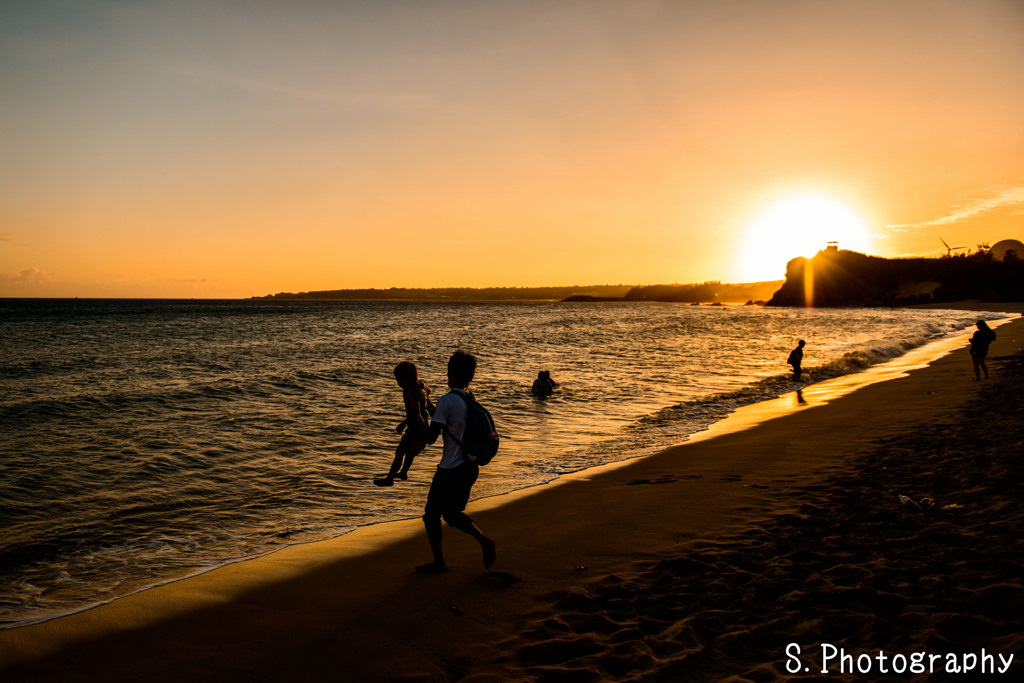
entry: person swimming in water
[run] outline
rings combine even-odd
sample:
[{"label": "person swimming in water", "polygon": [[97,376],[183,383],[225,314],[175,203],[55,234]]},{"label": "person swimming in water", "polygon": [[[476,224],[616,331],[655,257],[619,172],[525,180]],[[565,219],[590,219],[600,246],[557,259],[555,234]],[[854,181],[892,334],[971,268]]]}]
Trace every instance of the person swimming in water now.
[{"label": "person swimming in water", "polygon": [[539,395],[550,395],[557,384],[551,379],[549,371],[540,371],[537,378],[532,385],[532,393]]}]

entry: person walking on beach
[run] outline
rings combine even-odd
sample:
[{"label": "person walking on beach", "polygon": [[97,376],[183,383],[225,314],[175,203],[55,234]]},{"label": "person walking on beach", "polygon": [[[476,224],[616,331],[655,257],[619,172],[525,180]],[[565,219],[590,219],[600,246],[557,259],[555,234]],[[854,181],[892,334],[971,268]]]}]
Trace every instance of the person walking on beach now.
[{"label": "person walking on beach", "polygon": [[981,372],[983,371],[985,379],[989,378],[987,367],[985,361],[990,345],[996,338],[995,334],[983,319],[976,323],[977,330],[970,339],[970,354],[972,359],[974,372],[977,380],[981,380]]},{"label": "person walking on beach", "polygon": [[803,350],[805,345],[805,341],[801,339],[798,342],[798,346],[791,351],[787,360],[787,363],[791,365],[793,369],[793,381],[800,381],[802,370],[801,366],[803,358]]},{"label": "person walking on beach", "polygon": [[403,361],[394,368],[394,375],[398,384],[403,390],[403,397],[406,416],[396,427],[396,431],[402,435],[396,450],[393,462],[387,475],[373,481],[378,486],[393,486],[395,479],[406,480],[414,459],[425,447],[429,438],[428,421],[436,408],[430,399],[430,389],[423,381],[419,380],[416,365],[409,361]]},{"label": "person walking on beach", "polygon": [[430,574],[450,571],[445,561],[442,545],[442,518],[451,526],[473,537],[481,546],[484,566],[489,569],[496,560],[495,543],[482,532],[465,512],[472,488],[479,474],[479,466],[470,460],[459,443],[464,440],[468,413],[466,401],[459,394],[468,394],[468,385],[474,379],[477,362],[473,355],[460,350],[454,353],[449,360],[447,370],[449,392],[438,400],[431,424],[428,442],[433,443],[443,433],[443,452],[429,490],[423,516],[423,520],[433,559],[430,563],[416,567],[416,572]]}]

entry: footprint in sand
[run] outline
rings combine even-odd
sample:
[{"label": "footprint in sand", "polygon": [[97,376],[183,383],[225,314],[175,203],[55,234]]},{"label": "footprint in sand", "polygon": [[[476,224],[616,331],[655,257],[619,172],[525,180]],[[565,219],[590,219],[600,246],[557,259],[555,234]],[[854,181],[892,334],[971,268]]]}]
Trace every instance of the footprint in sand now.
[{"label": "footprint in sand", "polygon": [[522,579],[519,577],[506,572],[496,571],[488,571],[488,577],[494,579],[503,587],[508,587],[520,583]]},{"label": "footprint in sand", "polygon": [[664,475],[655,479],[638,479],[627,482],[627,485],[636,485],[657,484],[670,483],[677,480],[673,475]]}]

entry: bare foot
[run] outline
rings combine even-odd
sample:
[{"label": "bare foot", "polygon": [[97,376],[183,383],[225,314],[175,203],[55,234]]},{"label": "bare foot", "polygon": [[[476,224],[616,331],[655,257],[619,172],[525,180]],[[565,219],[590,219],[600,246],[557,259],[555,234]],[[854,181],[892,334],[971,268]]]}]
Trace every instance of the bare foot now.
[{"label": "bare foot", "polygon": [[483,561],[485,568],[489,569],[496,562],[496,547],[494,542],[488,538],[481,539],[481,545],[483,552]]},{"label": "bare foot", "polygon": [[435,574],[449,572],[451,571],[447,565],[441,562],[434,561],[430,563],[422,565],[416,567],[416,572],[422,574]]}]

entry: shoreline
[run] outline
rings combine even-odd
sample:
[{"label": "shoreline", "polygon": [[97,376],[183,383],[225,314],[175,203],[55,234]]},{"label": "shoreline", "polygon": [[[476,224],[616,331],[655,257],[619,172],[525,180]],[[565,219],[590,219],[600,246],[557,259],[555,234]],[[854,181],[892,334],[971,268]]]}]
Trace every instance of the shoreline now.
[{"label": "shoreline", "polygon": [[[894,394],[901,382],[889,376],[845,396],[813,395],[808,386],[806,404],[790,412],[767,419],[762,405],[752,425],[714,427],[665,452],[567,475],[544,485],[473,502],[468,510],[499,543],[499,565],[506,578],[487,576],[476,565],[475,548],[453,532],[446,534],[458,572],[428,579],[407,574],[427,554],[418,519],[370,525],[331,540],[295,546],[148,590],[74,615],[0,632],[0,667],[13,666],[21,680],[70,680],[62,673],[69,663],[83,674],[78,680],[124,680],[143,673],[151,679],[155,665],[170,681],[187,675],[204,680],[251,680],[256,668],[297,667],[314,680],[326,678],[334,662],[370,681],[408,677],[447,680],[451,673],[437,663],[468,656],[466,648],[488,662],[487,647],[509,637],[508,623],[522,618],[524,607],[542,603],[544,596],[596,574],[611,575],[625,564],[655,557],[658,547],[720,536],[785,507],[778,494],[795,487],[805,487],[824,476],[805,444],[794,443],[793,428],[805,439],[833,438],[851,426],[838,424],[823,435],[811,413],[851,411],[879,411],[865,402],[865,394]],[[924,417],[900,402],[868,423],[876,433],[887,420],[889,435]],[[972,396],[971,389],[960,387],[949,395],[907,398],[948,413]],[[966,374],[970,367],[946,354],[923,369],[932,375],[940,365],[944,376]],[[673,525],[650,520],[652,510],[670,509],[685,520],[682,533]],[[394,656],[373,636],[403,638],[412,651]],[[848,459],[864,447],[868,436],[852,434],[842,449]],[[468,625],[475,645],[454,651],[444,636],[462,638]],[[1000,328],[1014,330],[1010,338],[997,341],[1001,348],[1020,337],[1021,320],[1013,319]],[[139,651],[116,665],[109,658],[128,649]],[[308,634],[308,641],[291,634],[279,641],[272,636],[284,630]],[[784,442],[783,455],[771,454],[768,462],[757,460]],[[339,630],[359,647],[340,647]],[[453,617],[449,603],[466,610],[466,617]],[[499,666],[503,679],[514,670],[507,662]],[[330,656],[313,645],[331,643]],[[737,445],[754,450],[736,456]],[[511,583],[510,572],[523,582]]]},{"label": "shoreline", "polygon": [[[676,443],[654,449],[647,447],[634,454],[623,453],[621,459],[558,474],[554,479],[529,484],[499,493],[489,493],[471,502],[471,506],[502,504],[506,496],[529,495],[567,479],[586,477],[588,472],[614,469],[640,458],[648,457],[668,448],[742,429],[798,409],[792,405],[795,388],[772,397],[746,398],[723,417],[718,417],[686,433],[681,432]],[[818,380],[810,379],[794,386],[813,403],[824,403],[864,386],[889,379],[928,362],[932,357],[947,353],[948,349],[962,344],[961,338],[970,333],[966,329],[942,338],[927,341],[887,360],[876,362],[865,368]],[[71,608],[0,627],[0,632],[35,625],[85,612],[140,593],[180,581],[185,581],[233,565],[261,558],[296,545],[300,546],[330,541],[343,537],[362,527],[419,519],[418,514],[403,517],[387,518],[358,524],[339,534],[277,547],[257,554],[234,558],[204,567],[198,567],[185,574],[160,578],[145,584],[138,583],[128,592]],[[993,313],[986,305],[980,303],[977,310]],[[812,367],[807,369],[806,377],[814,376],[816,370]],[[1008,318],[992,321],[995,327],[1006,322]],[[729,398],[730,393],[715,396]],[[963,307],[949,310],[967,310]]]},{"label": "shoreline", "polygon": [[[767,419],[767,409],[777,397],[792,393],[794,385],[780,369],[780,374],[762,378],[745,387],[666,406],[650,415],[664,423],[658,436],[641,444],[633,437],[621,435],[615,439],[616,447],[607,451],[597,462],[628,462],[639,457],[646,457],[671,446],[687,442],[705,433],[723,419],[724,409],[696,420],[687,414],[692,407],[698,415],[702,414],[706,401],[713,400],[728,410],[759,411],[764,413],[760,419]],[[927,334],[923,329],[905,337],[886,337],[889,341],[854,348],[843,358],[806,369],[804,387],[809,396],[821,396],[822,391],[836,381],[858,385],[879,370],[879,366],[902,365],[911,354],[930,353],[935,343],[941,343],[942,339],[925,341]],[[281,550],[286,545],[279,545],[274,548],[216,559],[205,566],[195,565],[180,573],[158,573],[143,580],[133,580],[126,590],[116,595],[99,595],[91,602],[48,611],[38,610],[28,618],[10,619],[0,630],[23,627],[78,613],[150,589],[210,572],[222,567],[252,559]],[[348,533],[356,527],[405,519],[416,519],[418,515],[410,513],[407,505],[399,515],[352,525],[347,529],[296,542],[302,544],[327,540]],[[516,483],[512,486],[529,489],[550,484],[553,480]],[[963,310],[947,309],[942,314],[959,314],[959,324],[965,324]],[[499,492],[492,489],[482,494],[488,499],[518,490]],[[40,574],[34,585],[46,585],[46,577]],[[902,355],[887,360],[878,360],[895,353]],[[557,477],[571,476],[573,471],[559,473]],[[661,411],[670,412],[675,417],[662,417]],[[586,465],[586,469],[601,466],[596,463]],[[908,353],[902,349],[917,343]],[[846,362],[847,356],[856,357],[853,362]],[[866,369],[862,369],[865,362],[874,363]],[[946,340],[963,332],[950,334]],[[762,404],[760,409],[748,406]],[[834,376],[837,371],[846,375]]]}]

